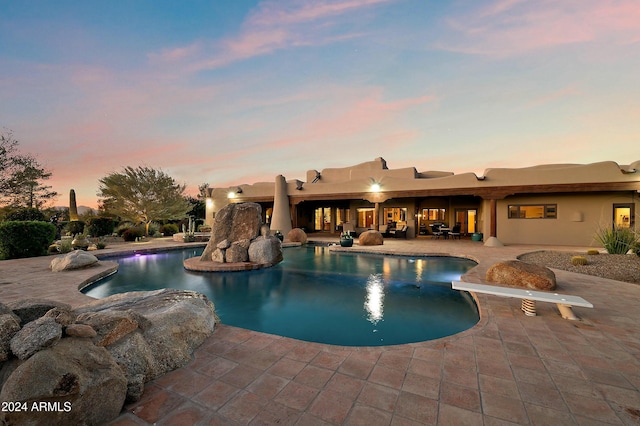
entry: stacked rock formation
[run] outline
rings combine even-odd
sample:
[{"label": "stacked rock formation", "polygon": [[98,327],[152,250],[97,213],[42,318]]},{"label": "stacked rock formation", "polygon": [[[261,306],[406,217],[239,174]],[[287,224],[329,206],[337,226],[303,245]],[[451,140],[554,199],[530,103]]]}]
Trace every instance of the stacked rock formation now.
[{"label": "stacked rock formation", "polygon": [[[73,424],[105,424],[119,415],[125,402],[137,401],[141,397],[145,383],[188,363],[194,350],[213,333],[217,319],[213,304],[204,296],[196,292],[173,290],[126,293],[98,300],[74,310],[68,305],[46,300],[27,300],[0,306],[0,401],[19,405],[25,409],[0,411],[0,424],[66,425]],[[35,402],[46,405],[51,409],[39,411],[31,405]]]},{"label": "stacked rock formation", "polygon": [[202,262],[231,263],[250,262],[267,266],[271,266],[283,261],[281,243],[279,239],[269,235],[269,228],[262,224],[262,209],[260,205],[255,203],[240,203],[238,204],[230,204],[221,209],[217,214],[212,228],[211,237],[200,259]]}]

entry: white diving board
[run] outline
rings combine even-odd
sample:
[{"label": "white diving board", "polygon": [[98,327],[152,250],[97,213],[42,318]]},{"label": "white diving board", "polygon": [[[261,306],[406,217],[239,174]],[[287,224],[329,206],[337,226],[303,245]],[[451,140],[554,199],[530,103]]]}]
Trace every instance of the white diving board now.
[{"label": "white diving board", "polygon": [[523,289],[519,288],[489,285],[473,283],[453,281],[452,288],[457,290],[481,293],[494,295],[502,297],[522,298],[522,309],[527,316],[535,316],[535,301],[556,303],[562,317],[566,319],[576,320],[578,319],[572,312],[571,306],[593,308],[592,304],[581,297],[563,294]]}]

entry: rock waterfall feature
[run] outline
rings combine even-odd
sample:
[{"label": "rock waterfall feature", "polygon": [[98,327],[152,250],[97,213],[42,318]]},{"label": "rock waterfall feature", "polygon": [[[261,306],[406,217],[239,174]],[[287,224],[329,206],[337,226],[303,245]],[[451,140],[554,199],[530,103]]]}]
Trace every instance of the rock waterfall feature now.
[{"label": "rock waterfall feature", "polygon": [[269,228],[262,224],[262,207],[256,203],[232,203],[221,209],[216,215],[212,229],[211,237],[201,257],[190,258],[184,261],[184,267],[188,270],[206,272],[237,271],[257,269],[272,266],[282,261],[282,246],[280,240],[274,236],[270,236]]}]

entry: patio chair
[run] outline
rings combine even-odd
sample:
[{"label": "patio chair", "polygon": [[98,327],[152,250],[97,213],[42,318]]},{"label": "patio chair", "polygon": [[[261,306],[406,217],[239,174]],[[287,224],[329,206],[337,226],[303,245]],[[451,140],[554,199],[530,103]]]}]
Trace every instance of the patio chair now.
[{"label": "patio chair", "polygon": [[456,224],[451,230],[449,233],[449,237],[450,235],[452,239],[459,238],[457,239],[461,239],[461,226],[460,224]]},{"label": "patio chair", "polygon": [[445,235],[444,234],[443,231],[440,230],[440,226],[438,226],[434,225],[432,228],[432,233],[436,240]]}]

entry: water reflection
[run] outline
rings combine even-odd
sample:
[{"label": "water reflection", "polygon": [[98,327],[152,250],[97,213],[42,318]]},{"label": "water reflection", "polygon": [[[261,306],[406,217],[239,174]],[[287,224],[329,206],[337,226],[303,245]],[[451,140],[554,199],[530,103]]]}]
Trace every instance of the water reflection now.
[{"label": "water reflection", "polygon": [[375,325],[383,319],[384,311],[384,282],[381,274],[371,274],[367,280],[366,289],[366,297],[365,299],[364,308],[367,313],[367,320]]}]

